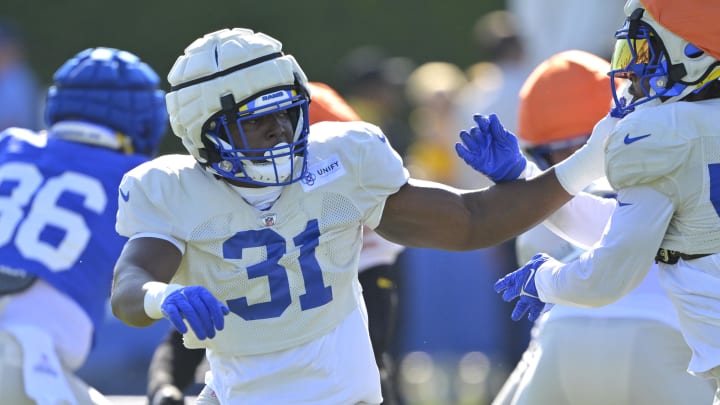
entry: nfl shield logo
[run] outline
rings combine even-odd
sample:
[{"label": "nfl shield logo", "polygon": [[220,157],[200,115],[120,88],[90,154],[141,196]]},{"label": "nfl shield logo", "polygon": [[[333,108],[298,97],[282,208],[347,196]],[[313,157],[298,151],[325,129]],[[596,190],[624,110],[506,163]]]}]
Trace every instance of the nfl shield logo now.
[{"label": "nfl shield logo", "polygon": [[276,214],[268,214],[262,217],[262,219],[263,225],[267,227],[274,226],[276,222]]}]

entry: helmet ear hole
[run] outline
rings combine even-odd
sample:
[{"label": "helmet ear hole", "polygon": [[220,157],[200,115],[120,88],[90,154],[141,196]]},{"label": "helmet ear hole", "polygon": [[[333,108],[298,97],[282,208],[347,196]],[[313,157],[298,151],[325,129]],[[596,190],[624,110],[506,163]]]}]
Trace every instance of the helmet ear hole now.
[{"label": "helmet ear hole", "polygon": [[694,45],[689,43],[685,46],[684,53],[688,58],[697,58],[703,55],[705,51],[703,51]]}]

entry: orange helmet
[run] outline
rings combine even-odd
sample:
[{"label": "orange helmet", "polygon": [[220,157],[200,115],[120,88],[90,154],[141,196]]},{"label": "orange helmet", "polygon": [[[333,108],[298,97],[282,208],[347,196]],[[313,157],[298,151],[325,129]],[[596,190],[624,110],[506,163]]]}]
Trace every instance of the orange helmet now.
[{"label": "orange helmet", "polygon": [[309,120],[311,124],[323,121],[358,121],[361,119],[354,110],[336,91],[324,83],[316,82],[309,82],[308,85],[311,95],[311,101],[309,109]]},{"label": "orange helmet", "polygon": [[687,0],[680,2],[673,0],[642,0],[641,2],[658,23],[678,36],[695,45],[715,58],[720,60],[720,44],[717,39],[720,35],[720,24],[717,23],[720,16],[720,4],[716,2],[709,2],[705,0]]},{"label": "orange helmet", "polygon": [[519,93],[518,130],[518,137],[530,147],[544,145],[561,141],[570,141],[577,138],[579,143],[584,142],[596,123],[611,110],[611,95],[610,80],[606,73],[610,70],[609,62],[588,52],[577,50],[569,50],[554,55],[538,65],[526,80]]}]

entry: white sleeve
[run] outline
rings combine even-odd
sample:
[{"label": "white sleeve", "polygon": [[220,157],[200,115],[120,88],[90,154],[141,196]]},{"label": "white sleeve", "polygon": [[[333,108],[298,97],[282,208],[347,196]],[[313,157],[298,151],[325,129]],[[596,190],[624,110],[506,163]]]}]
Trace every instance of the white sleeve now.
[{"label": "white sleeve", "polygon": [[363,192],[353,194],[352,199],[364,214],[364,224],[373,229],[379,225],[387,197],[398,191],[409,179],[409,171],[404,167],[402,158],[392,147],[380,128],[371,124],[364,123],[364,137],[355,136],[356,148],[351,149],[355,155],[359,156],[361,170],[357,174],[357,180]]},{"label": "white sleeve", "polygon": [[186,248],[186,242],[182,241],[171,236],[160,234],[148,232],[142,232],[133,235],[128,239],[131,240],[142,238],[152,238],[161,239],[166,241],[172,244],[179,250],[182,255],[184,255]]},{"label": "white sleeve", "polygon": [[588,193],[581,192],[544,221],[545,225],[556,234],[564,239],[585,249],[589,248],[601,238],[608,221],[611,217],[616,205],[615,199],[598,197]]},{"label": "white sleeve", "polygon": [[617,300],[639,285],[647,273],[660,246],[674,210],[674,206],[668,197],[650,187],[640,186],[621,190],[618,194],[618,207],[614,210],[606,232],[598,244],[592,249],[584,253],[576,260],[564,265],[557,263],[539,267],[535,279],[539,296],[544,302],[585,307],[596,307],[606,305]]}]

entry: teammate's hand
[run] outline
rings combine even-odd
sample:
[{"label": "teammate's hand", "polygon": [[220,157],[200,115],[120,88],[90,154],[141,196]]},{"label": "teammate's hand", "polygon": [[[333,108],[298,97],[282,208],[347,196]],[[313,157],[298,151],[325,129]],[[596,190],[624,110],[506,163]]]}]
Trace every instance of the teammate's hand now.
[{"label": "teammate's hand", "polygon": [[486,175],[495,183],[514,180],[521,175],[527,164],[527,160],[520,150],[516,136],[504,128],[495,114],[487,116],[476,114],[472,117],[477,125],[468,131],[461,131],[459,135],[463,143],[456,143],[455,148],[458,156],[474,169]]},{"label": "teammate's hand", "polygon": [[529,320],[533,321],[537,319],[542,312],[545,305],[539,298],[535,284],[535,274],[538,268],[544,263],[553,258],[543,253],[539,253],[532,257],[530,261],[522,267],[515,271],[504,276],[495,283],[494,288],[497,293],[502,293],[502,299],[508,303],[518,297],[520,297],[511,315],[511,319],[515,321],[520,320],[527,312]]},{"label": "teammate's hand", "polygon": [[224,316],[229,313],[229,308],[212,295],[204,286],[190,286],[178,289],[169,294],[162,302],[161,309],[163,314],[173,325],[177,330],[183,334],[187,332],[187,327],[184,321],[188,323],[198,339],[213,338],[218,330],[222,330],[224,326]]}]

